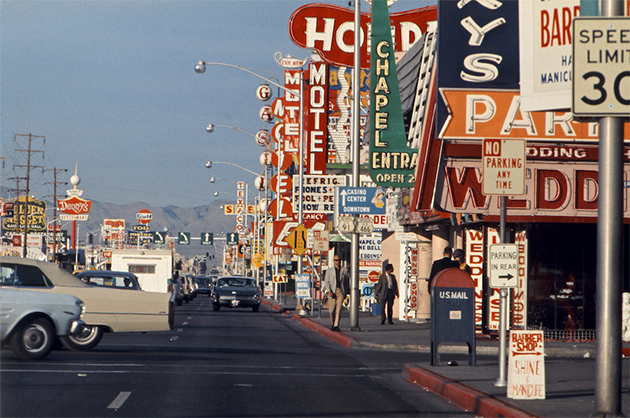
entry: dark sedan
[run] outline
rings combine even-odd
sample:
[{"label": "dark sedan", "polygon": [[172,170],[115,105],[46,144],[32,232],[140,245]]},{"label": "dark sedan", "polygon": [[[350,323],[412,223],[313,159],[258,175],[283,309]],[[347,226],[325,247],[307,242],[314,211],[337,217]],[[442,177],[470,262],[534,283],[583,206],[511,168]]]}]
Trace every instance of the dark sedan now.
[{"label": "dark sedan", "polygon": [[141,290],[137,277],[133,273],[116,271],[90,270],[85,270],[77,274],[77,277],[89,284],[97,286],[134,290]]},{"label": "dark sedan", "polygon": [[206,294],[210,295],[211,292],[212,282],[211,278],[207,276],[196,276],[195,275],[194,280],[197,284],[198,287],[196,291],[197,294]]},{"label": "dark sedan", "polygon": [[218,311],[221,307],[236,308],[252,308],[253,312],[258,312],[261,302],[261,290],[254,279],[246,277],[232,276],[218,277],[215,285],[212,290],[211,296],[214,311]]}]

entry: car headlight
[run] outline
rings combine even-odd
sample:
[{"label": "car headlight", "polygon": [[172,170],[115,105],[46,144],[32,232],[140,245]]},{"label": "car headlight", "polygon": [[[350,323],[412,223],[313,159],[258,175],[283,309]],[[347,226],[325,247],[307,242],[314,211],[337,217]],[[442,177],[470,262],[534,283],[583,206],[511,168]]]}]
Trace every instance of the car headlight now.
[{"label": "car headlight", "polygon": [[76,305],[81,307],[81,315],[85,314],[86,310],[86,308],[85,304],[81,301],[75,301],[75,303]]}]

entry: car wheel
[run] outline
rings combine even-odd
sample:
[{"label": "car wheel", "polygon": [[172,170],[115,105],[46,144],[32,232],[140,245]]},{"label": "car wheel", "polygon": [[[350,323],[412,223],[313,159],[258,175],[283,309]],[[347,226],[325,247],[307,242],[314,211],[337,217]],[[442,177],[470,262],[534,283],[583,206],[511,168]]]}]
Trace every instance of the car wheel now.
[{"label": "car wheel", "polygon": [[37,318],[27,323],[23,327],[13,334],[10,345],[13,352],[18,356],[26,360],[32,360],[44,358],[51,351],[53,342],[55,338],[54,327],[46,318]]},{"label": "car wheel", "polygon": [[259,310],[260,305],[257,305],[252,308],[253,312],[258,312]]},{"label": "car wheel", "polygon": [[60,338],[63,344],[69,349],[75,351],[86,351],[95,347],[101,341],[103,334],[103,329],[98,326],[84,326],[82,330],[77,334]]},{"label": "car wheel", "polygon": [[220,309],[220,305],[218,304],[214,304],[212,305],[213,311],[219,311]]}]

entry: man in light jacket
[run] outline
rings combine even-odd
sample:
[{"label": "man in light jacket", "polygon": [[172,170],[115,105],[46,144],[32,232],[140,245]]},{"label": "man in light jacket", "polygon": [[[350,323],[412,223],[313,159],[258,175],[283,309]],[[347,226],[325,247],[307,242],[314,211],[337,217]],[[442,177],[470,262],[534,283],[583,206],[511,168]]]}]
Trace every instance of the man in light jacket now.
[{"label": "man in light jacket", "polygon": [[334,267],[327,269],[324,277],[323,290],[327,295],[329,299],[328,304],[332,326],[331,324],[331,331],[339,331],[340,318],[343,302],[346,296],[349,292],[349,284],[348,269],[343,269],[341,266],[341,259],[339,255],[334,255]]}]

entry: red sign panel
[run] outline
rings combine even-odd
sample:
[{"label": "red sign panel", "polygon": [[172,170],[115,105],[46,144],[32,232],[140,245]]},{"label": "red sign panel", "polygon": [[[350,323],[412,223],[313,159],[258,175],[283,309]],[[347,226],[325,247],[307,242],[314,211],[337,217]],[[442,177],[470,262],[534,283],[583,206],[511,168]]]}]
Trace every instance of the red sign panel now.
[{"label": "red sign panel", "polygon": [[327,110],[328,104],[327,91],[328,93],[328,66],[324,63],[310,63],[308,75],[309,79],[307,100],[305,101],[306,113],[306,149],[304,155],[304,166],[306,174],[325,174],[327,158],[326,141]]},{"label": "red sign panel", "polygon": [[[305,49],[316,49],[327,62],[342,66],[353,67],[354,53],[354,10],[327,4],[310,4],[297,9],[291,16],[289,23],[289,35],[295,44]],[[394,47],[397,52],[408,51],[415,41],[419,39],[426,30],[427,22],[437,20],[437,5],[409,11],[391,14],[392,37],[396,40]],[[371,22],[371,13],[361,13],[361,68],[370,68],[370,57],[367,46],[368,32],[368,26]]]},{"label": "red sign panel", "polygon": [[92,201],[85,200],[75,196],[69,198],[58,201],[58,207],[61,212],[67,214],[72,214],[76,215],[81,214],[86,214],[90,212]]}]

